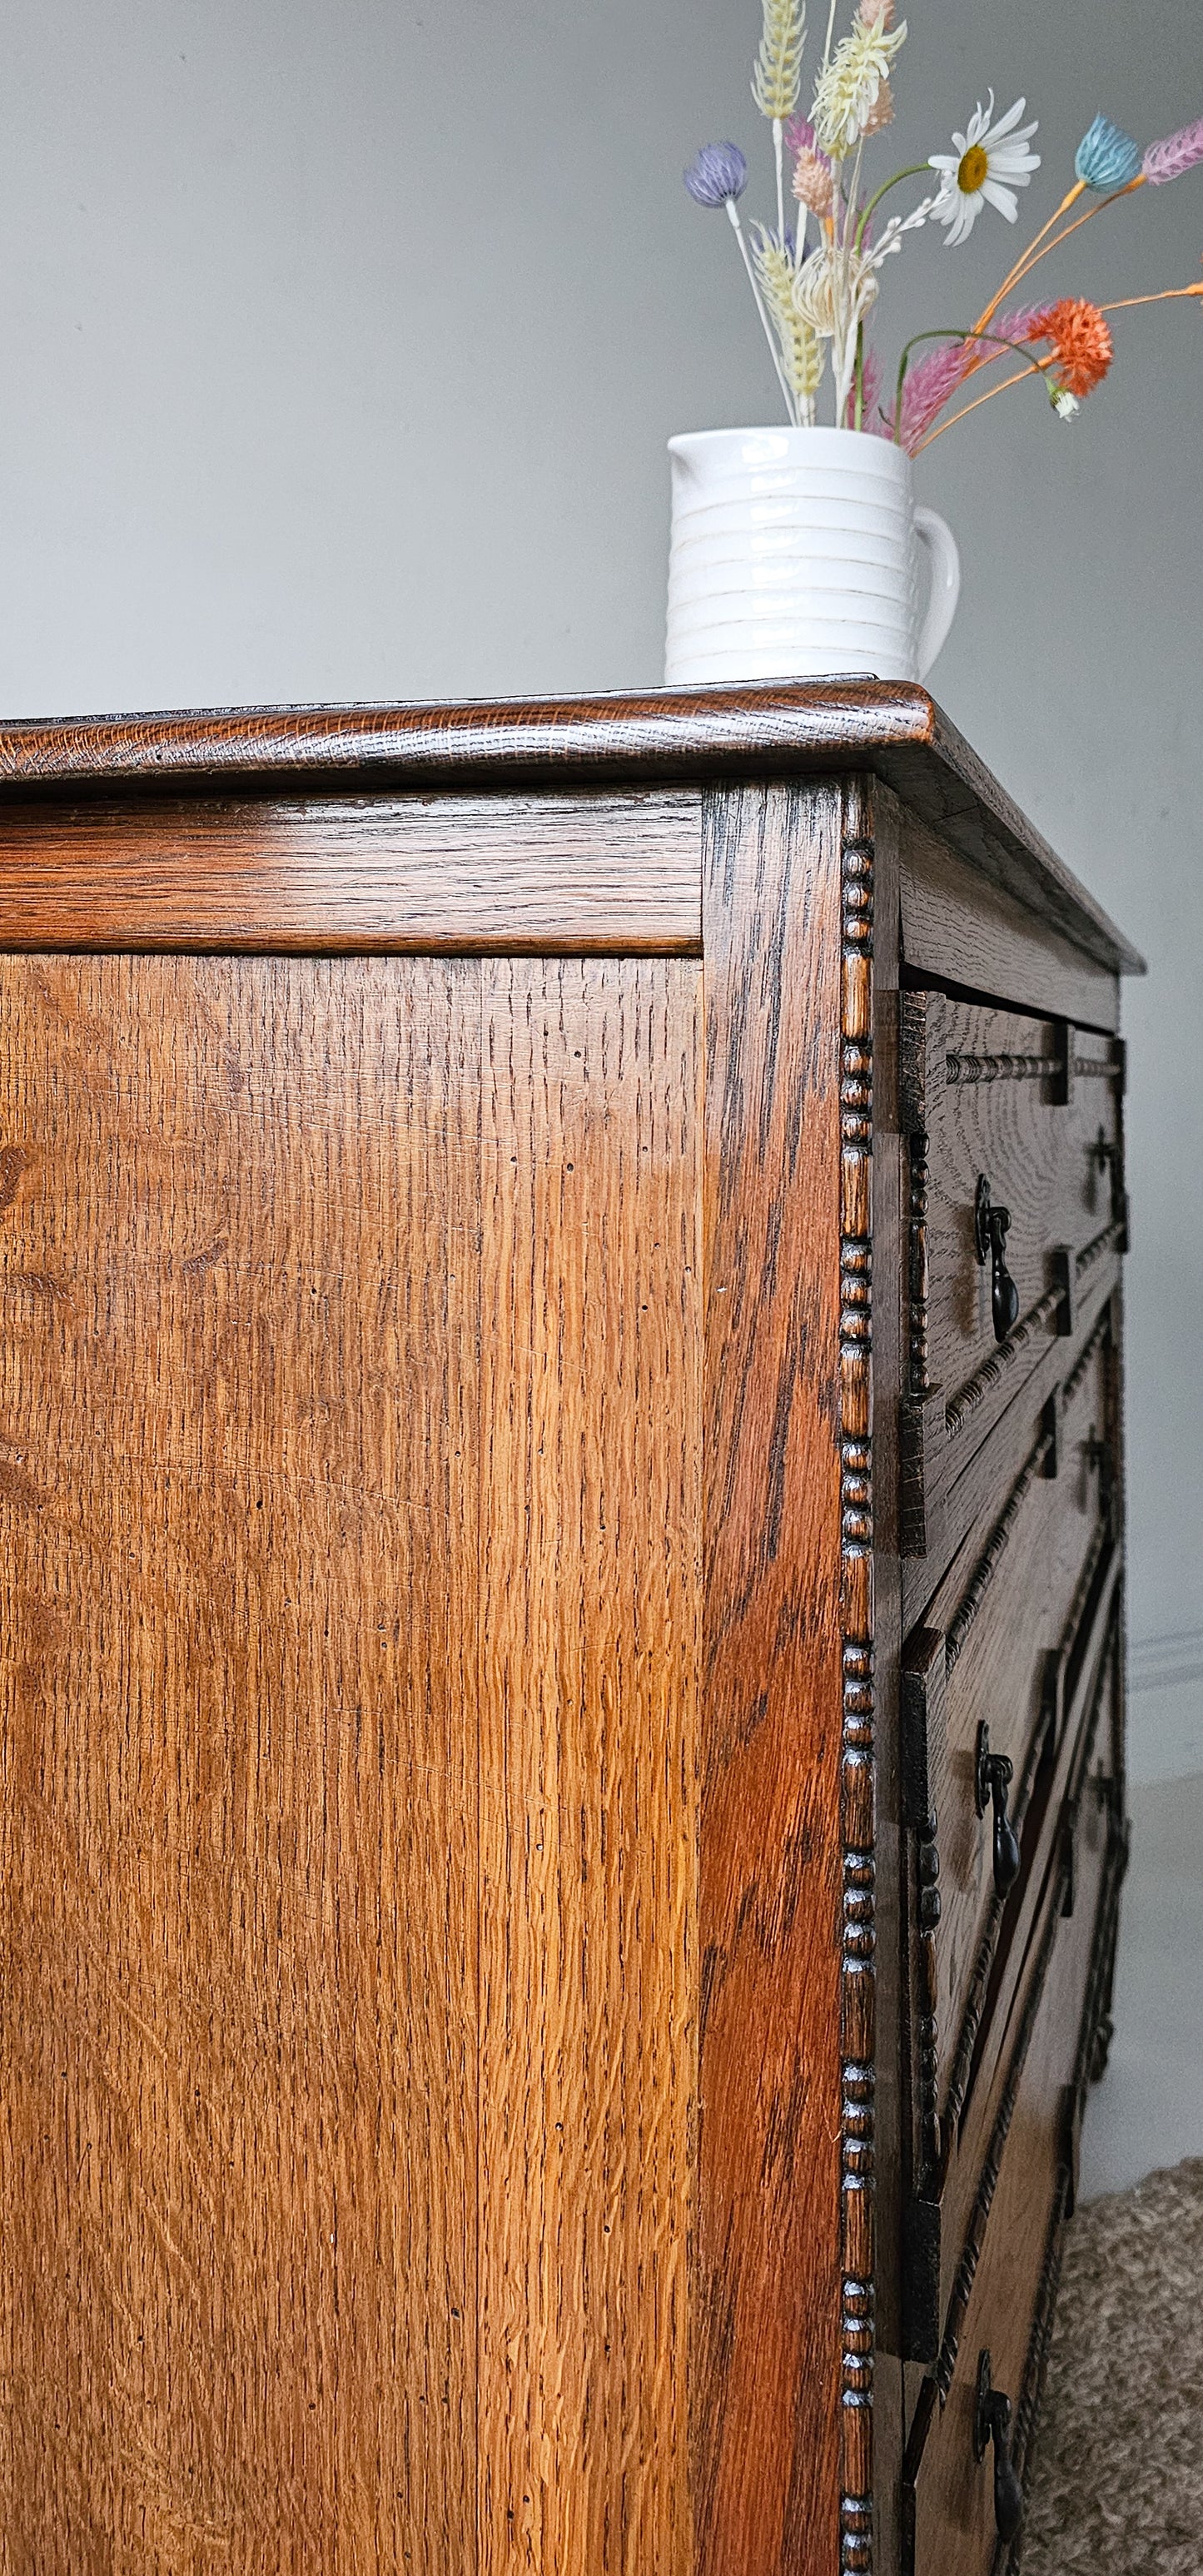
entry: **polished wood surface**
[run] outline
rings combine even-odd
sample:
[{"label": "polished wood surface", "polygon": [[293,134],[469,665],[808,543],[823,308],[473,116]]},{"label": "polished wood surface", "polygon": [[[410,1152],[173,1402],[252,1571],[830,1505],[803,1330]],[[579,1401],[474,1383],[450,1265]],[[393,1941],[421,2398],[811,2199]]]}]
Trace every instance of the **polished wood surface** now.
[{"label": "polished wood surface", "polygon": [[[496,707],[256,711],[0,730],[0,1512],[5,1524],[0,1702],[5,2340],[0,2346],[0,2562],[48,2576],[328,2576],[391,2567],[454,2576],[866,2576],[938,2576],[983,2535],[937,2433],[980,2307],[1016,2384],[1027,2463],[1082,2095],[1105,2025],[1123,1841],[1120,1789],[1107,1789],[1099,1924],[1061,1921],[1087,1757],[1121,1778],[1123,1541],[1118,1282],[1125,1238],[1116,976],[1134,957],[919,690],[858,682]],[[1038,1306],[1046,1255],[1067,1264],[1065,1299],[1000,1352],[965,1220],[983,1155],[1016,1220],[1008,1248]],[[998,1922],[965,1778],[984,1701],[1017,1765],[1022,1872]],[[941,1697],[917,1762],[914,1700]]]},{"label": "polished wood surface", "polygon": [[701,794],[687,789],[609,795],[533,794],[504,801],[469,795],[162,796],[129,802],[31,806],[0,798],[0,939],[10,948],[362,952],[696,953],[700,950]]},{"label": "polished wood surface", "polygon": [[823,1221],[814,1178],[840,1168],[840,1102],[834,1049],[815,1060],[807,1029],[841,1024],[844,818],[841,794],[780,789],[715,800],[708,843],[706,922],[708,1028],[706,1162],[707,1385],[704,1784],[702,1819],[701,2179],[695,2408],[699,2566],[710,2576],[838,2563],[840,2507],[840,2129],[842,1620],[840,1582],[841,1429],[829,1396],[838,1377],[841,1292],[839,1234]]},{"label": "polished wood surface", "polygon": [[7,1132],[7,1201],[0,1219],[4,1692],[5,2560],[42,2571],[343,2568],[394,2560],[399,2530],[429,2576],[470,2562],[475,2548],[475,1745],[463,1719],[468,1598],[462,1524],[476,1191],[476,965],[7,959],[0,970],[0,1064]]},{"label": "polished wood surface", "polygon": [[9,1125],[3,1217],[5,1616],[6,2556],[40,2570],[193,2569],[202,2550],[240,2568],[689,2567],[686,2275],[696,2082],[696,1648],[700,1545],[699,968],[687,963],[196,960],[7,960],[0,975],[0,1058]]},{"label": "polished wood surface", "polygon": [[479,1664],[465,1717],[477,1727],[480,1860],[478,2387],[480,2576],[537,2568],[613,2576],[694,2568],[688,2438],[689,2242],[694,2229],[698,2023],[698,1656],[701,1526],[700,970],[689,964],[494,962],[484,968],[480,1323],[482,1448],[478,1596],[466,1607]]},{"label": "polished wood surface", "polygon": [[1024,817],[925,691],[911,684],[837,680],[574,699],[410,706],[365,706],[220,710],[0,726],[0,785],[88,786],[239,775],[266,780],[299,773],[372,772],[401,785],[505,788],[524,783],[603,783],[870,772],[892,786],[914,815],[969,860],[982,881],[1014,895],[1112,973],[1143,970],[1137,953]]},{"label": "polished wood surface", "polygon": [[993,2497],[993,2453],[976,2458],[974,2434],[980,2355],[989,2351],[992,2384],[1011,2398],[1014,2417],[1022,2403],[1045,2277],[1056,2258],[1059,2227],[1072,2198],[1072,2113],[1094,1962],[1106,1937],[1113,1813],[1106,1769],[1096,1760],[1082,1794],[1074,1838],[1052,1873],[1029,1982],[1013,2043],[1011,2080],[1001,2106],[961,2261],[962,2300],[941,2357],[942,2406],[927,2405],[918,2413],[907,2481],[914,2493],[913,2539],[907,2567],[933,2576],[984,2576],[999,2563]]},{"label": "polished wood surface", "polygon": [[904,969],[919,981],[934,977],[1004,1004],[1021,995],[1029,1009],[1111,1031],[1119,1027],[1119,991],[1113,974],[1065,936],[1039,911],[1029,908],[1001,886],[984,882],[980,872],[902,805],[895,806],[900,845],[901,942]]}]

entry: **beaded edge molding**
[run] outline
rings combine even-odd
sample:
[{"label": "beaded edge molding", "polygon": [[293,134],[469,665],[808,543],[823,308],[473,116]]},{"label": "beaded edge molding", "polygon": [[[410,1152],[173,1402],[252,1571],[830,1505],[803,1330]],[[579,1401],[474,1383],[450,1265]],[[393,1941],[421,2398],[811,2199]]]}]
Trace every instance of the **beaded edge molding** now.
[{"label": "beaded edge molding", "polygon": [[876,1774],[873,1624],[873,1519],[871,1395],[873,1012],[873,850],[863,789],[846,791],[841,862],[841,1005],[840,1330],[842,1744],[841,1777],[843,1920],[841,1971],[841,2173],[840,2576],[871,2576],[873,2561],[873,2401],[875,2274],[875,1826]]}]

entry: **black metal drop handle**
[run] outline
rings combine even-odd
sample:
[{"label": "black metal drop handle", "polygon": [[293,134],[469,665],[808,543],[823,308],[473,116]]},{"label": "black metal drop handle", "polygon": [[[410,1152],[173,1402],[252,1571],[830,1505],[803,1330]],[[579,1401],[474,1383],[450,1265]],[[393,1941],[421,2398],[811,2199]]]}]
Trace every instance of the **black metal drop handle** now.
[{"label": "black metal drop handle", "polygon": [[999,2538],[1008,2543],[1015,2539],[1022,2527],[1024,2504],[1022,2486],[1011,2455],[1012,2412],[1011,2400],[991,2386],[991,2358],[988,2350],[983,2350],[979,2358],[974,2447],[979,2464],[992,2443],[994,2448],[993,2478],[995,2523]]},{"label": "black metal drop handle", "polygon": [[1012,1221],[1008,1208],[992,1204],[990,1182],[984,1173],[978,1179],[975,1197],[975,1244],[979,1265],[991,1261],[991,1303],[994,1334],[998,1344],[1005,1341],[1019,1318],[1019,1292],[1006,1264],[1004,1243]]},{"label": "black metal drop handle", "polygon": [[989,1727],[983,1722],[978,1729],[976,1763],[976,1807],[979,1817],[984,1815],[988,1805],[993,1809],[993,1874],[997,1894],[1004,1899],[1014,1884],[1020,1869],[1020,1847],[1008,1810],[1008,1792],[1013,1775],[1013,1766],[1009,1757],[989,1751]]}]

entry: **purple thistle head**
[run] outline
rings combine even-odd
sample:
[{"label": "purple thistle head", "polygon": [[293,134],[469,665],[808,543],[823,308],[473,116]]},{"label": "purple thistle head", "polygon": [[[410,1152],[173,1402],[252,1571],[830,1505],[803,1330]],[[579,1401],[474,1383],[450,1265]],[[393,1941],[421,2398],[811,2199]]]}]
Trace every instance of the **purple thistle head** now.
[{"label": "purple thistle head", "polygon": [[1100,113],[1095,118],[1079,145],[1075,158],[1075,172],[1079,180],[1094,189],[1106,193],[1125,187],[1135,178],[1141,166],[1140,149],[1133,139]]},{"label": "purple thistle head", "polygon": [[1145,153],[1142,166],[1144,178],[1152,185],[1166,184],[1203,159],[1203,116],[1196,121],[1169,137],[1150,146]]},{"label": "purple thistle head", "polygon": [[804,149],[814,150],[816,146],[815,130],[812,123],[803,116],[796,115],[785,124],[784,139],[787,150],[794,153]]},{"label": "purple thistle head", "polygon": [[694,201],[703,206],[716,208],[741,196],[746,185],[748,172],[746,158],[737,146],[728,141],[702,146],[684,175],[684,185]]}]

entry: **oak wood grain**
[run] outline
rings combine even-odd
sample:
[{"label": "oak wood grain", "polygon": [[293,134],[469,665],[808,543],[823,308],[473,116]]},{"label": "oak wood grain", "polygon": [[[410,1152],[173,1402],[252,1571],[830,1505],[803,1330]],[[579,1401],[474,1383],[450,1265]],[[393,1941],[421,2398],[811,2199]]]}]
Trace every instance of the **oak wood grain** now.
[{"label": "oak wood grain", "polygon": [[124,803],[18,804],[0,799],[0,942],[5,948],[254,951],[696,952],[700,945],[700,792],[518,796],[336,794],[316,782],[308,796],[127,797]]},{"label": "oak wood grain", "polygon": [[1022,1341],[1015,1333],[1000,1356],[991,1316],[991,1264],[978,1261],[974,1238],[974,1200],[980,1175],[988,1179],[993,1203],[1010,1210],[1005,1262],[1018,1290],[1020,1325],[1051,1295],[1050,1254],[1064,1244],[1077,1254],[1105,1230],[1113,1214],[1113,1165],[1099,1159],[1098,1140],[1116,1151],[1120,1071],[1111,1042],[1083,1029],[1069,1032],[1074,1064],[1097,1066],[1096,1076],[1075,1078],[1066,1102],[1051,1071],[1065,1057],[1066,1031],[1057,1022],[956,1001],[937,991],[907,996],[905,1009],[924,1020],[925,1095],[907,1115],[926,1131],[927,1338],[929,1375],[942,1394],[948,1431],[960,1452],[968,1451],[1017,1390],[1059,1322],[1053,1305]]},{"label": "oak wood grain", "polygon": [[837,791],[781,788],[716,796],[709,807],[704,913],[707,975],[706,1222],[706,1574],[701,1892],[701,2117],[694,2379],[696,2562],[706,2576],[762,2576],[839,2565],[841,2282],[840,2192],[842,1608],[840,1543],[839,1248],[842,799]]},{"label": "oak wood grain", "polygon": [[1140,958],[1013,803],[922,688],[901,683],[819,681],[591,698],[426,706],[217,710],[0,726],[0,778],[17,786],[172,777],[203,779],[221,773],[266,777],[313,770],[385,773],[395,785],[508,786],[552,781],[604,783],[848,772],[861,767],[886,780],[921,821],[972,862],[980,879],[1018,897],[1111,971],[1143,971]]},{"label": "oak wood grain", "polygon": [[923,979],[945,981],[1014,1008],[1071,1018],[1086,1026],[1118,1028],[1118,992],[1114,975],[1008,891],[983,881],[979,871],[903,807],[897,806],[901,854],[902,951],[906,968]]},{"label": "oak wood grain", "polygon": [[[1099,1762],[1122,1762],[1118,1357],[1120,1227],[1089,1143],[1123,1139],[1113,975],[1132,956],[917,690],[819,685],[476,708],[298,710],[0,730],[0,1843],[6,2343],[1,2343],[0,2560],[48,2576],[348,2576],[370,2567],[491,2576],[897,2576],[915,2367],[898,2361],[921,1991],[910,1956],[919,1887],[898,1737],[904,1620],[933,1617],[947,1705],[931,1768],[959,1984],[942,1990],[944,2065],[965,1996],[949,2238],[969,2230],[1037,1964],[1033,1944],[1105,1664]],[[983,1157],[1014,1214],[1012,1266],[1066,1209],[1076,1315],[1011,1361],[962,1314],[963,1207]],[[1031,1769],[1043,1649],[1060,1672],[1055,1763],[1039,1769],[1012,1932],[982,1966],[983,1829],[957,1807],[978,1716]],[[1028,2415],[1049,2298],[1043,2130],[1005,2259],[992,2218],[970,2266],[1014,2325]],[[962,2507],[930,2451],[918,2576],[941,2576]],[[1047,2084],[1073,2085],[1078,1970],[1041,2010]],[[1061,1478],[1015,1487],[1066,1377]],[[899,1025],[916,1000],[926,1013],[922,1129]],[[901,1560],[919,1461],[932,1543]],[[1075,1092],[1042,1078],[1069,1030]],[[1111,1437],[1109,1516],[1090,1433]]]},{"label": "oak wood grain", "polygon": [[[1036,1439],[1041,1414],[1092,1337],[1105,1310],[1115,1305],[1122,1257],[1114,1250],[1080,1282],[1073,1337],[1050,1337],[1041,1358],[1014,1399],[997,1407],[997,1419],[946,1489],[949,1445],[945,1423],[932,1421],[933,1405],[922,1407],[928,1492],[936,1496],[937,1514],[929,1518],[928,1547],[924,1557],[904,1560],[902,1568],[904,1620],[908,1626],[924,1615],[935,1588],[972,1529],[989,1529]],[[908,1483],[915,1462],[909,1457],[904,1485]]]},{"label": "oak wood grain", "polygon": [[1042,1894],[1089,1756],[1114,1779],[1110,1736],[1119,1558],[1112,1550],[1095,1599],[1085,1606],[1091,1632],[1080,1639],[1083,1667],[1069,1702],[1051,1728],[1034,1781],[1024,1783],[1028,1801],[1021,1818],[1022,1864],[1020,1880],[1007,1903],[992,1966],[986,1978],[982,2014],[960,2112],[948,2139],[946,2171],[940,2196],[942,2268],[941,2323],[955,2287],[955,2271],[1006,2073],[1008,2055],[1022,2012]]},{"label": "oak wood grain", "polygon": [[479,1019],[473,964],[7,958],[0,967],[0,1068],[10,1187],[0,1223],[3,1645],[6,2440],[2,2524],[5,2563],[59,2576],[94,2568],[342,2571],[403,2563],[439,2576],[475,2563],[475,1742],[464,1720],[464,1577],[476,1507],[471,1439]]},{"label": "oak wood grain", "polygon": [[481,1652],[480,2417],[482,2576],[536,2569],[550,2576],[687,2576],[694,2565],[688,2455],[688,2239],[693,2224],[697,2045],[698,1646],[701,1526],[700,972],[693,965],[518,961],[488,967],[484,985],[482,1396],[487,1438],[482,1467]]},{"label": "oak wood grain", "polygon": [[1110,1802],[1106,1774],[1098,1768],[1083,1799],[1077,1824],[1072,1915],[1063,1914],[1068,1880],[1053,1872],[1042,1939],[1049,1948],[1029,2035],[1022,2035],[1022,2065],[1006,2117],[982,2175],[980,2215],[966,2244],[975,2251],[962,2265],[969,2292],[947,2355],[947,2402],[929,2413],[927,2438],[908,2465],[914,2497],[914,2576],[983,2576],[995,2563],[996,2538],[992,2499],[992,2453],[980,2465],[974,2457],[973,2433],[979,2353],[990,2350],[993,2386],[1019,2401],[1052,2221],[1061,2204],[1058,2182],[1071,2148],[1067,2097],[1089,1988],[1091,1961],[1107,1892]]},{"label": "oak wood grain", "polygon": [[1012,1806],[1027,1775],[1030,1752],[1046,1711],[1047,1656],[1058,1654],[1077,1625],[1084,1581],[1108,1537],[1095,1447],[1110,1431],[1105,1341],[1100,1340],[1073,1375],[1077,1381],[1057,1423],[1057,1473],[1050,1476],[1043,1423],[1019,1477],[1000,1501],[991,1527],[972,1533],[929,1608],[928,1625],[944,1637],[947,1670],[941,1738],[932,1765],[932,1790],[939,1826],[941,1917],[936,1939],[939,2058],[945,2085],[957,2051],[964,2010],[993,1893],[991,1814],[979,1818],[975,1804],[976,1741],[979,1724],[989,1725],[990,1749],[1013,1763]]}]

